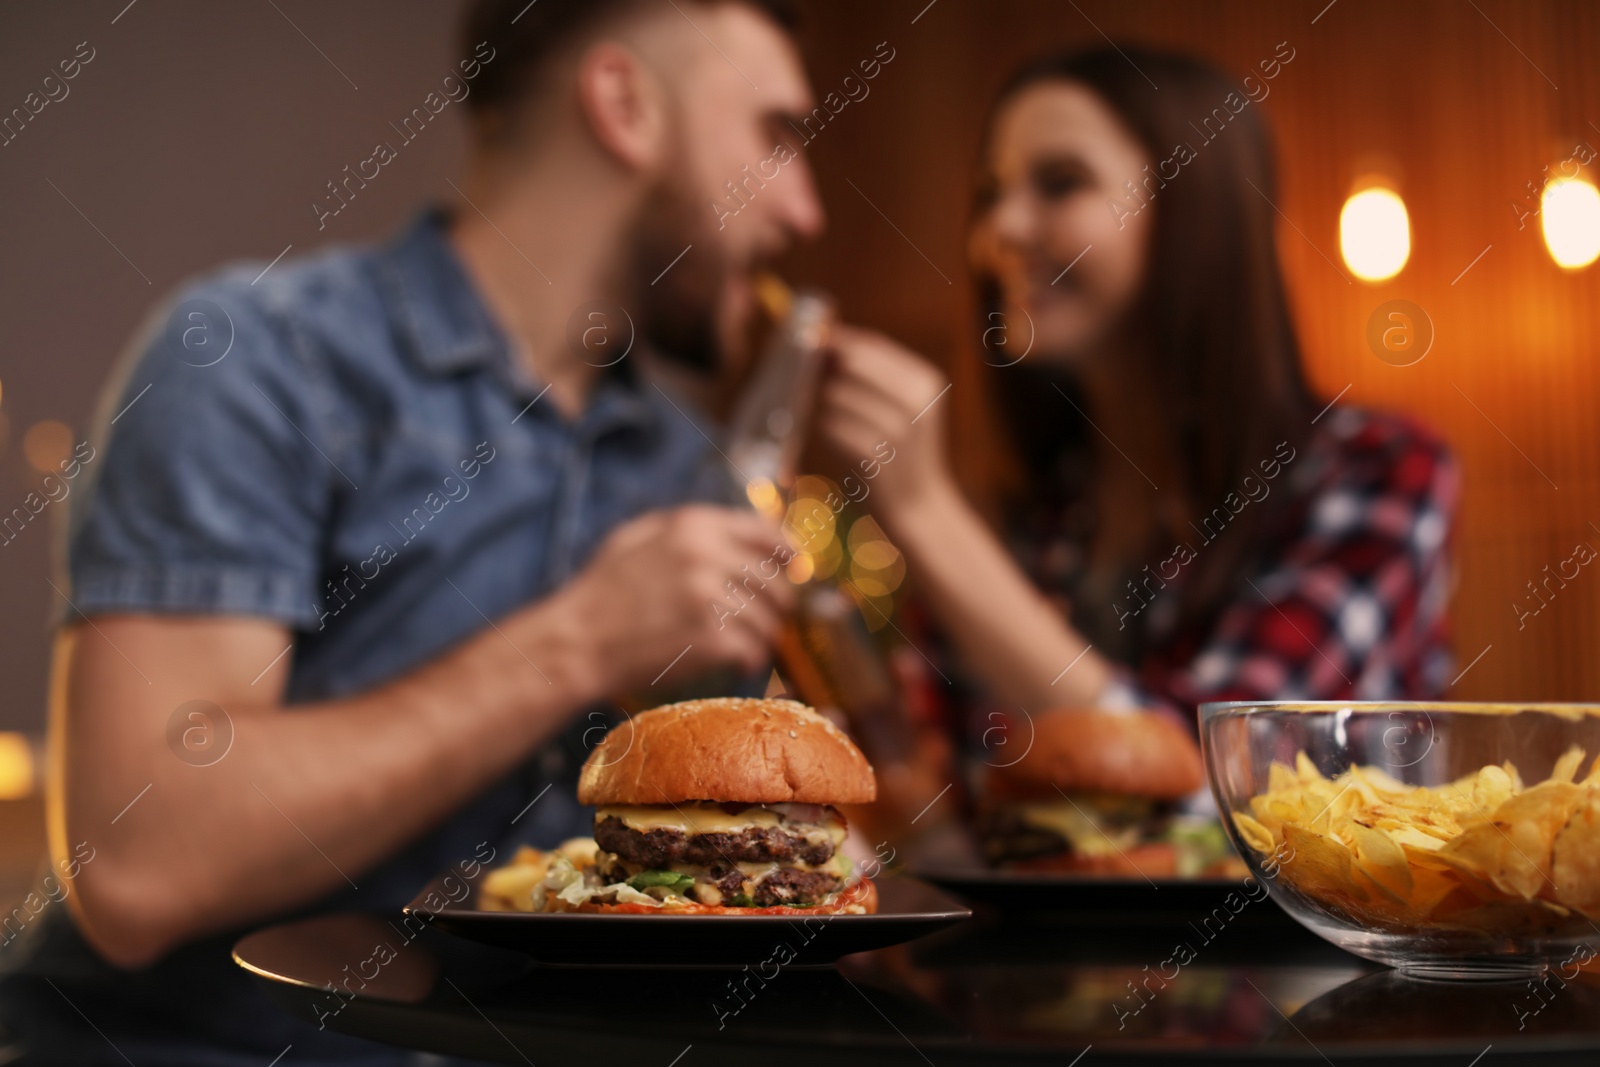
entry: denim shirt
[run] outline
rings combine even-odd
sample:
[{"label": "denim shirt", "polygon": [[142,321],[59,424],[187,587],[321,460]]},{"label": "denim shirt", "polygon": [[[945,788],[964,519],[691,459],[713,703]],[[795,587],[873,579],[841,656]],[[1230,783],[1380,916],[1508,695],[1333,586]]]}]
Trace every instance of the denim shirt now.
[{"label": "denim shirt", "polygon": [[[113,612],[242,615],[276,620],[292,630],[287,704],[356,694],[404,674],[571,580],[610,529],[646,511],[696,501],[732,502],[731,484],[705,418],[626,358],[605,373],[579,418],[565,418],[513,356],[447,241],[443,217],[429,212],[387,246],[335,249],[304,260],[232,268],[190,286],[158,314],[114,377],[102,405],[87,491],[73,494],[68,546],[70,618]],[[55,976],[112,1014],[138,1003],[139,1018],[94,1019],[135,1062],[175,1055],[167,1044],[141,1045],[136,1033],[185,1031],[219,1046],[272,1056],[294,1041],[296,1058],[333,1039],[275,1010],[227,956],[234,934],[183,947],[144,973],[128,976],[100,964],[59,918],[24,970]],[[545,845],[588,830],[573,795],[577,769],[597,722],[578,711],[566,732],[435,829],[305,912],[398,909],[440,870],[472,857],[486,840],[505,858],[519,840]],[[538,648],[526,648],[528,686],[541,685]]]}]

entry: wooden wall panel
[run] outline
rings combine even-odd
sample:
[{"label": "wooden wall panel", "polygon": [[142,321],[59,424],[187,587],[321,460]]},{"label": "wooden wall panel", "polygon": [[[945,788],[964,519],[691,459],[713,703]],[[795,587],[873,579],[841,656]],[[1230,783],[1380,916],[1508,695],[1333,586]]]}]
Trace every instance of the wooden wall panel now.
[{"label": "wooden wall panel", "polygon": [[[829,239],[795,259],[794,273],[840,293],[847,313],[894,333],[935,359],[948,359],[961,322],[962,224],[980,125],[997,86],[1020,60],[1043,51],[1116,39],[1193,49],[1241,76],[1283,40],[1297,50],[1262,106],[1277,138],[1280,169],[1279,207],[1300,231],[1282,225],[1281,246],[1311,377],[1328,398],[1350,385],[1349,400],[1414,413],[1448,438],[1462,459],[1467,479],[1459,529],[1460,582],[1454,608],[1460,668],[1485,651],[1454,691],[1463,698],[1600,700],[1600,567],[1589,567],[1521,630],[1512,603],[1581,539],[1599,546],[1600,440],[1597,434],[1600,266],[1566,274],[1548,258],[1535,216],[1519,231],[1513,205],[1581,140],[1600,148],[1600,78],[1592,59],[1600,39],[1600,6],[1582,2],[1337,0],[1218,0],[1202,3],[1011,0],[906,0],[870,5],[824,0],[809,5],[808,53],[817,84],[825,88],[882,39],[898,49],[868,98],[846,110],[811,149],[832,222]],[[1414,254],[1400,276],[1375,286],[1345,278],[1338,251],[1337,214],[1357,177],[1376,162],[1392,173],[1411,213]],[[1425,307],[1436,327],[1435,346],[1421,363],[1400,369],[1376,360],[1363,341],[1366,318],[1378,304],[1399,297]]]}]

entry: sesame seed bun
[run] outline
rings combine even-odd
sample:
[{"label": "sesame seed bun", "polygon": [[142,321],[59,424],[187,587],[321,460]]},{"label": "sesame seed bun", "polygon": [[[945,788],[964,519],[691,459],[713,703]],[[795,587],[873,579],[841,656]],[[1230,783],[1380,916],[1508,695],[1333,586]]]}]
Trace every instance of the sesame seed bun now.
[{"label": "sesame seed bun", "polygon": [[794,701],[729,697],[688,701],[647,710],[616,726],[588,757],[579,777],[578,800],[587,805],[660,805],[693,801],[761,803],[863,804],[876,799],[874,771],[856,745],[835,725],[809,707]]}]

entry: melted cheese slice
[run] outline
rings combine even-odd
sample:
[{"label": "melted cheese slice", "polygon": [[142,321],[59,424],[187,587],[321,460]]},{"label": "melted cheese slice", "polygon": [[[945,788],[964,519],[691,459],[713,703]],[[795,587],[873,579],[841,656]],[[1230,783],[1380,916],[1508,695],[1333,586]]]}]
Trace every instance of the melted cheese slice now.
[{"label": "melted cheese slice", "polygon": [[1027,804],[1018,806],[1018,814],[1026,824],[1051,831],[1072,842],[1084,837],[1096,836],[1097,825],[1082,812],[1069,804],[1056,804]]},{"label": "melted cheese slice", "polygon": [[681,804],[676,806],[620,806],[599,808],[596,812],[596,823],[608,817],[615,817],[632,829],[644,832],[657,828],[678,829],[689,835],[708,833],[735,833],[752,828],[778,828],[783,822],[776,812],[760,807],[749,807],[735,816],[714,805]]},{"label": "melted cheese slice", "polygon": [[680,804],[675,806],[610,806],[597,809],[595,817],[597,824],[608,817],[616,817],[631,829],[642,832],[660,828],[679,830],[689,836],[708,833],[737,833],[751,828],[771,829],[780,828],[805,836],[820,830],[828,835],[836,849],[842,845],[848,830],[842,818],[833,809],[825,809],[821,823],[785,822],[781,805],[749,807],[735,815],[731,815],[715,804]]},{"label": "melted cheese slice", "polygon": [[1054,832],[1069,842],[1075,851],[1090,856],[1108,854],[1134,843],[1135,834],[1112,827],[1103,827],[1079,807],[1069,803],[1052,804],[1027,804],[1019,806],[1018,811],[1023,821],[1029,825]]}]

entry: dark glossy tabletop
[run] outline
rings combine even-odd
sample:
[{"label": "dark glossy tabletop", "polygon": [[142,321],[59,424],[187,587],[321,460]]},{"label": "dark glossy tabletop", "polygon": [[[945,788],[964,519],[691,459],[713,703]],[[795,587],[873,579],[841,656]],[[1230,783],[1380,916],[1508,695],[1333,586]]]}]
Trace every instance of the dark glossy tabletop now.
[{"label": "dark glossy tabletop", "polygon": [[[667,1067],[689,1050],[679,1067],[715,1064],[847,1064],[1130,1063],[1419,1063],[1487,1067],[1505,1063],[1592,1064],[1600,1062],[1600,979],[1586,974],[1565,982],[1552,975],[1538,991],[1528,985],[1413,982],[1317,941],[1265,900],[1220,930],[1201,929],[1187,915],[1108,910],[1002,917],[981,911],[970,922],[912,944],[849,957],[836,969],[781,968],[759,959],[737,972],[694,969],[621,970],[535,966],[519,954],[461,940],[432,929],[402,944],[389,917],[346,915],[279,925],[248,936],[235,952],[287,1010],[336,1030],[406,1047],[514,1064],[621,1063]],[[349,999],[328,992],[328,984],[357,971],[377,974]],[[400,944],[391,957],[372,962],[375,944]]]}]

